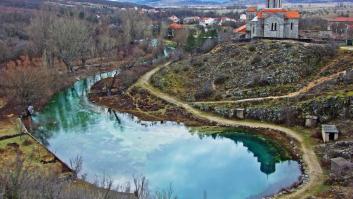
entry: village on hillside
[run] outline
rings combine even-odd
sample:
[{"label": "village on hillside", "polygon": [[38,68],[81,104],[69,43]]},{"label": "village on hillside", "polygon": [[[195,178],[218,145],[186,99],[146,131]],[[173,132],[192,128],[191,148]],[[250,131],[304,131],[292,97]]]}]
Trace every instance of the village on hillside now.
[{"label": "village on hillside", "polygon": [[[244,10],[239,12],[237,18],[227,17],[210,17],[194,16],[178,17],[174,15],[169,17],[169,36],[173,37],[176,32],[185,29],[200,29],[207,32],[209,30],[216,29],[220,29],[220,32],[232,32],[231,39],[260,38],[299,39],[306,40],[327,41],[331,40],[338,41],[350,46],[352,45],[353,31],[353,18],[342,13],[335,16],[322,16],[308,17],[305,11],[303,15],[299,9],[285,9],[280,0],[278,4],[271,3],[273,1],[267,0],[268,9],[261,9],[256,7],[250,6]],[[280,18],[274,19],[280,22],[278,24],[267,21],[272,16],[277,16]],[[340,13],[339,8],[337,6],[338,11],[334,12]],[[266,27],[268,23],[272,27]],[[266,17],[266,21],[262,20]],[[266,28],[270,31],[265,31]],[[277,33],[274,32],[278,29]]]}]

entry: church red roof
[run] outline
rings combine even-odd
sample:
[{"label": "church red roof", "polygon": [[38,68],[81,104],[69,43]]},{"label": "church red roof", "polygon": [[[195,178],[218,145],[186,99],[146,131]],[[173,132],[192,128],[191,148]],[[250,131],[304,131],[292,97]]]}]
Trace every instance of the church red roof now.
[{"label": "church red roof", "polygon": [[290,10],[279,8],[281,9],[275,8],[276,9],[271,9],[265,8],[267,9],[263,9],[258,12],[257,13],[257,17],[260,18],[264,18],[267,13],[280,13],[284,14],[286,18],[291,19],[296,19],[300,18],[300,15],[299,11],[295,10]]}]

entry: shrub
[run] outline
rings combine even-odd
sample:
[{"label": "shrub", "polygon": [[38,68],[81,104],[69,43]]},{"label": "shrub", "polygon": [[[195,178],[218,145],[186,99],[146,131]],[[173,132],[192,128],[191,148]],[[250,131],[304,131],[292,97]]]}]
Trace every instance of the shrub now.
[{"label": "shrub", "polygon": [[224,83],[228,78],[228,77],[224,75],[219,75],[221,76],[216,77],[214,81],[214,83],[218,85],[223,84],[224,84]]},{"label": "shrub", "polygon": [[214,91],[213,85],[212,81],[208,80],[210,81],[206,81],[198,90],[195,95],[195,98],[198,100],[204,99],[209,97],[213,95]]},{"label": "shrub", "polygon": [[252,60],[251,63],[252,65],[253,63],[253,65],[261,62],[262,60],[262,59],[259,55],[255,55]]},{"label": "shrub", "polygon": [[24,146],[28,146],[33,144],[33,142],[31,140],[27,139],[23,141],[22,144]]},{"label": "shrub", "polygon": [[43,97],[47,96],[53,89],[53,79],[58,75],[51,71],[45,67],[33,67],[13,67],[8,69],[1,72],[0,81],[1,94],[7,96],[15,102],[23,105],[27,105],[30,103],[35,103],[41,101]]},{"label": "shrub", "polygon": [[256,49],[257,48],[253,45],[249,45],[248,49],[250,52],[254,52]]}]

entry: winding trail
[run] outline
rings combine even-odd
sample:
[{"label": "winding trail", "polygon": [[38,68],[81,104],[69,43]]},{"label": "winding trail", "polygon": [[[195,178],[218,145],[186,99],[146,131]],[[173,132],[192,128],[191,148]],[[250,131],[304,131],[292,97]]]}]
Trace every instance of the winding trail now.
[{"label": "winding trail", "polygon": [[345,73],[345,71],[341,71],[333,74],[329,76],[322,77],[313,81],[310,82],[305,86],[299,90],[285,95],[279,96],[270,96],[266,97],[252,98],[237,100],[231,100],[211,101],[205,101],[193,102],[193,104],[223,104],[227,103],[234,104],[245,102],[251,102],[268,100],[277,99],[293,98],[306,93],[317,86],[326,82],[334,79]]},{"label": "winding trail", "polygon": [[170,64],[170,61],[168,63],[158,66],[141,77],[133,86],[141,87],[149,91],[153,95],[170,103],[183,108],[190,113],[197,117],[211,122],[215,122],[221,125],[238,127],[259,128],[271,129],[276,130],[282,132],[298,141],[300,143],[300,147],[303,153],[303,160],[306,165],[306,171],[309,176],[309,181],[301,186],[295,191],[291,193],[280,196],[280,198],[305,198],[308,196],[312,195],[312,191],[317,187],[321,185],[324,179],[323,172],[318,159],[311,146],[304,139],[303,135],[289,128],[271,124],[259,122],[254,122],[234,120],[227,119],[204,112],[196,109],[187,103],[180,100],[174,97],[162,92],[158,89],[154,87],[149,83],[152,76],[162,68]]}]

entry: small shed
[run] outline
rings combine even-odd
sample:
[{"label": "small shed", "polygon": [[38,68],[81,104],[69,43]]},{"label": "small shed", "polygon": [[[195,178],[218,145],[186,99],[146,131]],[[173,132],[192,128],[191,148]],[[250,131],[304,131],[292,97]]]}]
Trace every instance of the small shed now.
[{"label": "small shed", "polygon": [[317,126],[318,118],[317,116],[309,115],[308,114],[305,118],[305,126],[311,128],[315,127]]},{"label": "small shed", "polygon": [[245,117],[245,109],[243,108],[237,108],[236,111],[236,117],[240,119],[244,119]]},{"label": "small shed", "polygon": [[338,138],[339,131],[338,130],[336,126],[334,125],[328,125],[324,124],[326,125],[322,125],[322,136],[324,143],[331,141],[337,140]]},{"label": "small shed", "polygon": [[347,170],[352,168],[353,164],[349,161],[341,157],[339,157],[331,159],[331,172],[337,175],[340,175]]}]

